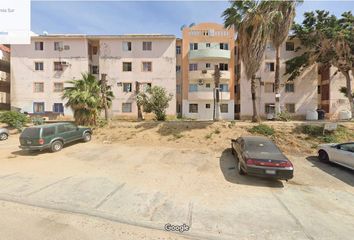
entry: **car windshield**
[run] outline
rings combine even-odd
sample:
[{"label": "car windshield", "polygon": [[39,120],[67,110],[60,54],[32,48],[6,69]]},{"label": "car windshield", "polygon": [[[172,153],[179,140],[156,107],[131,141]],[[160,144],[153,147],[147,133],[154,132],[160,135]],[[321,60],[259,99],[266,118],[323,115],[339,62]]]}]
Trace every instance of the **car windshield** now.
[{"label": "car windshield", "polygon": [[247,151],[254,152],[263,152],[276,153],[280,153],[279,149],[271,142],[269,141],[262,141],[252,140],[248,140],[246,141],[245,142],[245,147]]},{"label": "car windshield", "polygon": [[39,137],[40,128],[28,128],[24,129],[24,130],[21,135],[21,137],[37,138]]}]

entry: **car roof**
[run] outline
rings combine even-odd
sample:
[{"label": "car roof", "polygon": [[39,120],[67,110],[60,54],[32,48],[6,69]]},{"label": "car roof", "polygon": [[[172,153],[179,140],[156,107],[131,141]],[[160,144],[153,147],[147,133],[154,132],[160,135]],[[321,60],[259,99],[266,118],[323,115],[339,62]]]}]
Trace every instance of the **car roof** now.
[{"label": "car roof", "polygon": [[52,123],[40,125],[34,126],[31,127],[34,128],[42,128],[51,127],[58,126],[70,123],[73,124],[75,123],[71,122],[59,122],[57,123]]},{"label": "car roof", "polygon": [[269,138],[261,136],[243,136],[240,138],[244,139],[245,142],[250,141],[268,142],[272,142]]}]

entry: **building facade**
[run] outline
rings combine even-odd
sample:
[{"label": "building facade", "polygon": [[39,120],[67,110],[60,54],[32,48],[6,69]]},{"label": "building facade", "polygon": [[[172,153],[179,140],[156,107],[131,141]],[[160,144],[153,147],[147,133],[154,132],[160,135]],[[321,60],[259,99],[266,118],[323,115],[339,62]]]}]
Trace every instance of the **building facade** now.
[{"label": "building facade", "polygon": [[99,79],[103,73],[107,75],[108,85],[111,85],[115,96],[111,110],[113,115],[137,116],[135,85],[140,84],[142,89],[152,86],[161,86],[174,95],[166,114],[176,115],[175,105],[176,79],[175,68],[176,64],[175,45],[175,37],[168,35],[133,35],[109,36],[61,35],[33,36],[30,45],[13,45],[13,54],[11,58],[11,73],[13,80],[11,84],[13,91],[11,99],[12,107],[31,114],[42,114],[55,116],[60,115],[72,115],[72,110],[65,107],[65,102],[62,98],[63,89],[68,85],[67,81],[81,78],[81,73],[91,73]]},{"label": "building facade", "polygon": [[[215,114],[216,118],[229,120],[234,119],[234,83],[235,75],[234,71],[235,59],[234,51],[235,39],[235,33],[233,29],[225,29],[221,24],[211,23],[203,23],[184,28],[182,31],[181,63],[182,87],[181,85],[182,97],[182,113],[183,117],[202,120],[212,120]],[[215,82],[213,76],[216,65],[219,69],[221,74],[219,88],[218,86],[220,103],[215,106],[216,110],[214,111],[214,97],[216,94]]]},{"label": "building facade", "polygon": [[9,110],[10,108],[10,50],[9,46],[1,45],[0,46],[0,110]]}]

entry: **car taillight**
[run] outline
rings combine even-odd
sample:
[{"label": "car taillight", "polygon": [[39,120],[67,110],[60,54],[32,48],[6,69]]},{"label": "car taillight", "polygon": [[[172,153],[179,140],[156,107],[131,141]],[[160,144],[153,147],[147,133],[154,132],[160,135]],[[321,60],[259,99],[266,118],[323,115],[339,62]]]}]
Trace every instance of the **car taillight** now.
[{"label": "car taillight", "polygon": [[280,167],[285,167],[286,168],[293,167],[292,163],[289,161],[285,161],[287,162],[282,162],[280,165]]},{"label": "car taillight", "polygon": [[246,165],[256,165],[256,163],[257,161],[253,159],[247,159],[246,161]]},{"label": "car taillight", "polygon": [[39,141],[38,141],[40,145],[44,144],[44,139],[39,139]]}]

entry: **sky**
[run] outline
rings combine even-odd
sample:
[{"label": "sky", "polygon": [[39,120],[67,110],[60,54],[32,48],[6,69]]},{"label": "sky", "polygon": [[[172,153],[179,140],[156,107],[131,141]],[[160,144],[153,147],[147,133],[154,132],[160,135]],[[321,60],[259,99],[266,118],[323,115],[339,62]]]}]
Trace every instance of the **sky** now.
[{"label": "sky", "polygon": [[[138,34],[151,33],[172,34],[181,37],[180,27],[184,24],[188,25],[192,23],[209,22],[224,23],[221,15],[224,9],[229,6],[229,2],[220,0],[218,1],[111,1],[70,1],[66,0],[58,1],[53,1],[31,0],[31,30],[37,34],[41,34],[45,31],[51,34],[57,33],[80,34]],[[350,10],[354,12],[354,1],[306,1],[298,7],[297,11],[296,22],[302,21],[304,12],[319,9],[327,10],[338,17],[344,12]]]}]

